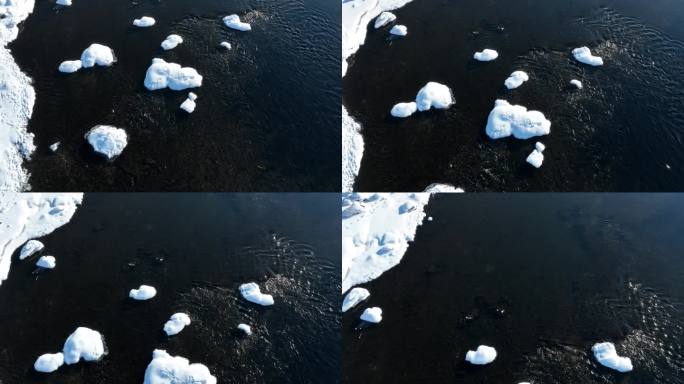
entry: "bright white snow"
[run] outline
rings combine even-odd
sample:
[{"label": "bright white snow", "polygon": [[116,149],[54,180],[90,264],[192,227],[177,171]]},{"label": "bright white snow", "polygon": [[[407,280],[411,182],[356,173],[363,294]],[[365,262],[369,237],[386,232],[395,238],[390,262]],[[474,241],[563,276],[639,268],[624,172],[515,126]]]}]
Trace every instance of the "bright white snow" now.
[{"label": "bright white snow", "polygon": [[417,109],[420,111],[426,111],[432,108],[439,109],[445,109],[450,107],[454,102],[451,90],[445,85],[435,82],[428,82],[425,86],[421,88],[417,94],[416,99]]},{"label": "bright white snow", "polygon": [[433,183],[428,186],[424,191],[424,192],[429,193],[464,193],[464,189],[455,187],[453,185],[447,184]]},{"label": "bright white snow", "polygon": [[208,368],[202,364],[196,363],[190,364],[188,359],[178,356],[172,356],[165,351],[157,349],[153,353],[153,358],[146,369],[144,379],[144,384],[187,384],[191,383],[202,384],[217,384],[217,378],[212,376]]},{"label": "bright white snow", "polygon": [[390,31],[390,34],[397,36],[406,36],[407,34],[407,27],[403,25],[396,25],[392,27]]},{"label": "bright white snow", "polygon": [[529,111],[524,106],[512,105],[505,100],[496,100],[494,109],[490,112],[486,128],[486,132],[489,137],[493,139],[498,139],[507,137],[512,135],[519,139],[527,139],[536,136],[548,135],[550,132],[551,122],[545,118],[544,114],[538,111]]},{"label": "bright white snow", "polygon": [[38,357],[34,364],[34,369],[39,372],[50,373],[55,371],[64,364],[64,355],[60,352],[61,353],[49,354],[44,354]]},{"label": "bright white snow", "polygon": [[360,133],[361,127],[348,113],[345,107],[342,105],[342,192],[352,192],[355,178],[359,171],[364,150],[364,144],[363,139]]},{"label": "bright white snow", "polygon": [[136,300],[148,300],[156,296],[157,292],[155,288],[151,286],[146,285],[142,284],[144,285],[140,285],[138,289],[131,289],[129,292],[129,297]]},{"label": "bright white snow", "polygon": [[361,320],[373,323],[378,323],[382,321],[382,309],[378,307],[372,307],[370,308],[366,308],[360,317]]},{"label": "bright white snow", "polygon": [[253,303],[258,304],[264,306],[269,306],[274,304],[273,296],[261,293],[260,288],[256,283],[251,282],[251,283],[242,284],[239,288],[241,295],[247,300]]},{"label": "bright white snow", "polygon": [[581,81],[576,79],[574,79],[570,81],[570,84],[574,86],[578,89],[582,89],[583,87],[583,85]]},{"label": "bright white snow", "polygon": [[194,68],[188,67],[182,67],[178,64],[174,63],[168,63],[162,59],[154,58],[150,67],[148,68],[144,82],[145,87],[149,90],[156,90],[168,87],[173,90],[183,90],[189,88],[201,87],[203,78]]},{"label": "bright white snow", "polygon": [[350,309],[362,302],[366,300],[370,296],[370,292],[366,288],[355,287],[348,292],[343,301],[342,308],[342,312],[345,312]]},{"label": "bright white snow", "polygon": [[183,330],[185,326],[190,325],[191,321],[189,316],[184,313],[174,313],[170,318],[165,324],[163,328],[164,332],[169,336],[175,335],[179,333]]},{"label": "bright white snow", "polygon": [[242,323],[240,323],[236,328],[242,331],[247,335],[251,335],[252,333],[251,327],[249,325]]},{"label": "bright white snow", "polygon": [[43,256],[39,258],[40,259],[36,262],[36,266],[48,269],[54,269],[56,266],[56,260],[54,256]]},{"label": "bright white snow", "polygon": [[491,347],[483,345],[479,345],[476,351],[469,350],[466,355],[465,360],[472,364],[479,365],[483,365],[488,364],[494,361],[497,356],[497,353],[495,349]]},{"label": "bright white snow", "polygon": [[133,24],[134,26],[139,27],[150,27],[154,25],[155,25],[156,21],[154,18],[148,16],[144,16],[138,19],[134,19]]},{"label": "bright white snow", "polygon": [[168,36],[167,36],[165,40],[161,43],[161,47],[165,50],[169,50],[173,49],[183,42],[183,41],[182,37],[176,34],[172,34]]},{"label": "bright white snow", "polygon": [[403,102],[394,105],[390,112],[392,116],[396,117],[403,118],[410,116],[417,111],[417,104],[414,102]]},{"label": "bright white snow", "polygon": [[498,58],[498,52],[494,50],[490,49],[484,49],[483,51],[477,52],[473,56],[475,60],[486,62],[488,61],[492,61]]},{"label": "bright white snow", "polygon": [[250,31],[252,26],[248,23],[241,22],[239,16],[235,14],[231,14],[233,15],[225,16],[223,19],[224,24],[228,27],[239,31]]},{"label": "bright white snow", "polygon": [[572,53],[575,59],[580,62],[586,64],[593,66],[603,66],[603,58],[593,55],[588,47],[584,46],[584,47],[577,48],[572,51]]},{"label": "bright white snow", "polygon": [[515,71],[506,79],[504,84],[509,90],[517,88],[530,79],[527,73],[523,71]]},{"label": "bright white snow", "polygon": [[89,130],[85,135],[86,139],[96,152],[103,155],[110,160],[120,155],[128,143],[127,140],[127,135],[124,129],[117,128],[112,126],[102,125],[98,125]]},{"label": "bright white snow", "polygon": [[194,93],[190,92],[186,100],[181,104],[180,108],[187,112],[187,113],[191,113],[195,110],[196,106],[196,104],[195,100],[197,99],[197,95]]},{"label": "bright white snow", "polygon": [[78,362],[82,359],[86,361],[96,361],[103,357],[105,353],[104,343],[102,335],[97,331],[84,327],[79,327],[68,337],[63,347],[64,361],[67,364],[74,364]]},{"label": "bright white snow", "polygon": [[609,342],[596,343],[592,348],[592,351],[597,361],[604,366],[624,373],[632,370],[633,368],[630,358],[618,356],[614,344]]},{"label": "bright white snow", "polygon": [[396,20],[397,16],[390,12],[382,12],[376,19],[374,25],[374,29],[378,29],[391,23]]},{"label": "bright white snow", "polygon": [[63,73],[73,73],[81,69],[82,67],[82,61],[80,60],[66,60],[68,61],[63,61],[59,66],[58,70]]},{"label": "bright white snow", "polygon": [[19,259],[22,260],[27,258],[44,249],[44,244],[37,240],[30,240],[25,243],[20,252]]}]

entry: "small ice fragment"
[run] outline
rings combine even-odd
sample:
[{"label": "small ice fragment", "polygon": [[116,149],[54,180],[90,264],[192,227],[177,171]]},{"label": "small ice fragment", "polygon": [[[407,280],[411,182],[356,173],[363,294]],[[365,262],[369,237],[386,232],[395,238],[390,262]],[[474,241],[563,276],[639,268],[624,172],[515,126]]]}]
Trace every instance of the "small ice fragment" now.
[{"label": "small ice fragment", "polygon": [[523,71],[514,71],[505,81],[505,85],[509,90],[517,88],[523,84],[524,82],[529,80],[529,77],[527,73]]},{"label": "small ice fragment", "polygon": [[165,40],[161,43],[161,47],[165,50],[169,50],[173,49],[183,42],[183,41],[182,37],[176,34],[172,34],[168,36],[167,36]]},{"label": "small ice fragment", "polygon": [[167,87],[173,90],[183,90],[189,88],[201,87],[203,78],[194,68],[188,67],[182,67],[178,64],[174,63],[168,63],[162,59],[158,58],[154,58],[146,73],[144,84],[148,90],[159,90]]},{"label": "small ice fragment", "polygon": [[27,258],[44,249],[44,244],[37,240],[30,240],[25,243],[20,252],[19,258],[22,260]]},{"label": "small ice fragment", "polygon": [[477,52],[474,55],[474,59],[480,61],[486,62],[488,61],[492,61],[498,58],[498,52],[494,50],[490,49],[484,49],[483,51]]},{"label": "small ice fragment", "polygon": [[433,217],[431,216],[430,216],[426,219],[429,221],[433,221]]},{"label": "small ice fragment", "polygon": [[454,103],[451,91],[447,86],[436,82],[429,82],[422,88],[421,88],[417,94],[416,99],[417,109],[420,111],[426,111],[432,108],[439,109],[445,109],[450,107]]},{"label": "small ice fragment", "polygon": [[360,317],[361,320],[373,323],[378,323],[382,321],[382,309],[378,307],[372,307],[370,308],[366,308]]},{"label": "small ice fragment", "polygon": [[220,45],[228,50],[231,50],[232,48],[231,44],[225,41],[224,41],[220,43]]},{"label": "small ice fragment", "polygon": [[537,150],[539,149],[534,149],[528,156],[525,161],[530,164],[536,168],[540,168],[543,164],[544,156],[541,151]]},{"label": "small ice fragment", "polygon": [[241,22],[239,16],[235,14],[231,14],[233,15],[225,16],[223,19],[224,24],[228,27],[239,31],[250,31],[252,26],[248,23]]},{"label": "small ice fragment", "polygon": [[154,25],[155,25],[156,21],[154,18],[146,16],[142,16],[144,17],[138,19],[134,19],[133,24],[134,26],[139,27],[150,27]]},{"label": "small ice fragment", "polygon": [[540,152],[544,152],[545,148],[545,146],[544,144],[540,142],[536,142],[535,145],[535,149],[539,151]]},{"label": "small ice fragment", "polygon": [[264,306],[269,306],[274,304],[273,296],[266,294],[262,294],[258,285],[258,284],[252,282],[240,285],[239,289],[242,296],[247,300],[253,303],[258,304]]},{"label": "small ice fragment", "polygon": [[165,324],[163,328],[164,332],[169,336],[175,335],[179,333],[183,330],[185,326],[190,325],[191,321],[188,315],[184,313],[174,313],[170,318]]},{"label": "small ice fragment", "polygon": [[251,335],[252,333],[251,328],[249,325],[242,323],[237,326],[238,329],[243,331],[246,335]]},{"label": "small ice fragment", "polygon": [[56,3],[58,5],[67,6],[71,6],[72,4],[72,0],[57,0]]},{"label": "small ice fragment", "polygon": [[350,290],[345,297],[343,301],[342,308],[342,312],[345,312],[365,300],[370,296],[370,292],[364,288],[357,287]]},{"label": "small ice fragment", "polygon": [[191,92],[190,92],[187,99],[181,104],[180,108],[187,112],[187,113],[191,113],[195,110],[196,106],[196,102],[195,101],[197,97],[197,95]]},{"label": "small ice fragment", "polygon": [[392,27],[390,31],[390,34],[397,36],[406,36],[407,34],[407,27],[403,25],[396,25]]},{"label": "small ice fragment", "polygon": [[49,148],[52,152],[56,152],[58,149],[61,143],[59,142],[55,142],[49,146]]},{"label": "small ice fragment", "polygon": [[486,130],[487,135],[493,139],[499,139],[513,135],[515,137],[519,139],[527,139],[536,136],[548,135],[550,132],[551,122],[545,118],[544,114],[538,111],[529,111],[523,106],[509,104],[506,100],[496,100],[494,109],[490,112],[487,123]]},{"label": "small ice fragment", "polygon": [[594,66],[603,66],[603,58],[593,55],[588,47],[584,46],[584,47],[577,48],[572,51],[574,58],[578,61],[582,63]]},{"label": "small ice fragment", "polygon": [[49,354],[44,354],[38,357],[34,364],[34,369],[39,372],[50,373],[55,371],[64,364],[64,355],[60,352],[61,353]]},{"label": "small ice fragment", "polygon": [[54,269],[56,266],[56,260],[54,256],[44,256],[40,257],[36,264],[39,268],[40,267],[48,269]]},{"label": "small ice fragment", "polygon": [[129,292],[129,297],[138,300],[148,300],[154,297],[157,292],[155,288],[151,286],[145,285],[140,285],[139,289],[131,289]]},{"label": "small ice fragment", "polygon": [[153,353],[153,358],[146,369],[144,377],[144,384],[183,384],[181,383],[214,384],[218,383],[216,377],[212,376],[209,370],[205,365],[198,363],[190,364],[189,360],[180,356],[171,356],[164,350],[156,349]]},{"label": "small ice fragment", "polygon": [[97,331],[84,327],[79,327],[68,337],[63,347],[64,361],[67,364],[72,364],[76,363],[81,359],[88,361],[98,361],[105,353],[104,344],[102,335]]},{"label": "small ice fragment", "polygon": [[96,152],[103,155],[110,160],[120,155],[127,145],[127,135],[125,130],[111,126],[103,125],[99,125],[94,127],[86,133],[85,137]]},{"label": "small ice fragment", "polygon": [[66,61],[63,61],[59,66],[58,70],[63,73],[73,73],[81,69],[82,67],[82,61],[80,60],[70,60]]},{"label": "small ice fragment", "polygon": [[395,104],[391,110],[391,115],[395,117],[404,118],[412,115],[417,110],[417,106],[415,102],[404,102]]},{"label": "small ice fragment", "polygon": [[495,349],[491,347],[483,345],[479,345],[476,351],[469,350],[466,355],[465,360],[472,364],[479,365],[483,365],[488,364],[494,361],[497,355],[497,353]]},{"label": "small ice fragment", "polygon": [[570,84],[574,86],[578,89],[582,89],[583,87],[583,86],[582,82],[576,79],[574,79],[570,81]]},{"label": "small ice fragment", "polygon": [[382,12],[376,19],[374,25],[374,29],[378,29],[396,20],[397,16],[390,12]]},{"label": "small ice fragment", "polygon": [[633,367],[630,358],[618,356],[614,344],[609,342],[596,343],[592,348],[592,351],[597,361],[602,365],[620,372],[627,372],[632,371]]}]

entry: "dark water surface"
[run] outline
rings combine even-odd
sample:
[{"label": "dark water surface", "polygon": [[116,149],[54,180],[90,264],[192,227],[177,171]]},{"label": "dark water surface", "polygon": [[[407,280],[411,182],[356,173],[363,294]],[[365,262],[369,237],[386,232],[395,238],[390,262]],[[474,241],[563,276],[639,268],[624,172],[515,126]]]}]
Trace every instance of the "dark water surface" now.
[{"label": "dark water surface", "polygon": [[[366,42],[352,59],[343,86],[344,102],[352,116],[362,125],[366,149],[355,189],[362,191],[420,191],[433,182],[451,183],[471,191],[679,191],[684,190],[684,49],[684,2],[673,0],[582,0],[574,1],[510,0],[417,0],[396,11],[398,22],[408,27],[407,38],[388,40],[388,29],[369,30]],[[540,139],[547,147],[543,168],[535,170],[524,161],[533,148],[535,140],[491,140],[484,134],[488,115],[498,97],[543,112],[552,123],[551,134]],[[393,119],[388,113],[395,103],[414,99],[418,90],[430,80],[449,85],[457,103],[448,110],[418,114],[406,119]],[[585,45],[604,58],[605,66],[596,68],[580,64],[572,59],[571,49]],[[516,90],[508,91],[502,83],[515,70],[525,70],[531,79]],[[500,55],[496,61],[482,64],[473,60],[472,54],[485,48],[497,49]],[[573,77],[583,81],[585,88],[579,92],[568,85]]]},{"label": "dark water surface", "polygon": [[[142,194],[87,194],[72,221],[43,239],[48,253],[57,256],[57,269],[36,277],[32,275],[33,262],[14,261],[9,277],[0,288],[0,380],[3,384],[24,383],[141,383],[154,349],[158,348],[206,365],[221,383],[339,383],[340,347],[339,291],[340,255],[338,196],[302,195]],[[99,330],[104,336],[110,353],[99,362],[63,366],[57,372],[47,375],[33,372],[33,363],[40,354],[60,351],[67,336],[79,325]],[[239,297],[238,285],[250,281],[259,283],[263,291],[273,294],[276,304],[267,308],[252,304]],[[178,335],[168,338],[161,329],[169,316],[180,311],[188,313],[193,322]],[[157,296],[149,301],[135,302],[127,298],[128,291],[143,283],[154,285],[158,291]],[[245,338],[235,327],[242,322],[250,324],[254,334]]]},{"label": "dark water surface", "polygon": [[[679,195],[556,195],[443,195],[432,199],[425,212],[435,220],[419,226],[415,239],[400,264],[366,286],[372,294],[368,302],[342,317],[342,366],[344,383],[551,383],[684,383],[684,238],[680,235],[684,219],[684,199]],[[594,359],[590,347],[601,340],[614,342],[619,353],[631,357],[635,371],[623,375],[599,365]],[[467,351],[481,344],[494,346],[499,357],[489,365],[474,368],[463,360]],[[360,332],[352,330],[365,306],[380,306],[383,310],[383,323]]]},{"label": "dark water surface", "polygon": [[[34,80],[38,100],[28,130],[36,134],[37,151],[28,165],[33,191],[119,191],[123,190],[236,191],[335,191],[340,189],[340,9],[338,3],[320,0],[164,0],[121,1],[117,0],[74,1],[72,8],[55,8],[54,1],[38,0],[34,12],[22,26],[19,37],[11,46],[20,68]],[[197,109],[190,116],[178,108],[189,91],[148,91],[142,86],[146,71],[154,57],[196,68],[204,78],[202,87],[191,90],[198,94]],[[94,153],[82,137],[93,125],[108,124],[125,128],[129,136],[129,145],[117,160],[109,164]],[[62,60],[79,58],[82,51],[94,42],[111,46],[119,61],[111,68],[85,69],[69,76],[56,71]],[[233,12],[252,25],[252,32],[238,32],[226,28],[221,18]],[[185,42],[173,50],[164,52],[159,45],[172,32],[181,35]],[[136,28],[130,23],[143,15],[155,17],[156,25],[150,28]],[[55,155],[49,152],[48,145],[60,140],[63,144]],[[228,51],[218,45],[223,41],[231,42],[233,49]]]}]

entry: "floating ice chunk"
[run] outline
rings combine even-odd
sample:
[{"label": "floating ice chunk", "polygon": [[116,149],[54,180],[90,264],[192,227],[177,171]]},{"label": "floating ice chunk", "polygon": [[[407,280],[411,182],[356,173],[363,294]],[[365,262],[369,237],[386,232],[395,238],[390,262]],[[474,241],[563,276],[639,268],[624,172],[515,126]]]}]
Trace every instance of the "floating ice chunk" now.
[{"label": "floating ice chunk", "polygon": [[232,48],[231,44],[225,41],[223,42],[221,42],[220,45],[221,46],[227,49],[227,50],[231,50]]},{"label": "floating ice chunk", "polygon": [[89,68],[95,65],[104,66],[110,66],[116,62],[116,58],[112,49],[104,45],[94,43],[84,50],[81,56],[81,60],[83,68]]},{"label": "floating ice chunk", "polygon": [[417,94],[416,99],[417,109],[420,111],[426,111],[432,108],[439,109],[445,109],[450,107],[454,103],[451,91],[447,86],[436,82],[429,82],[422,88],[421,88]]},{"label": "floating ice chunk", "polygon": [[168,87],[173,90],[183,90],[188,88],[201,87],[203,78],[194,68],[188,67],[182,67],[178,64],[174,63],[168,63],[162,59],[154,58],[150,67],[148,68],[144,82],[145,87],[149,90],[156,90]]},{"label": "floating ice chunk", "polygon": [[523,71],[514,71],[505,81],[505,85],[509,90],[517,88],[523,84],[524,82],[529,80],[529,77],[527,73]]},{"label": "floating ice chunk", "polygon": [[378,323],[382,321],[382,309],[378,307],[372,307],[370,308],[366,308],[360,317],[361,320],[373,323]]},{"label": "floating ice chunk", "polygon": [[406,36],[407,34],[407,27],[403,25],[396,25],[392,27],[390,31],[390,34],[397,36]]},{"label": "floating ice chunk", "polygon": [[393,13],[389,12],[382,12],[376,19],[374,24],[374,28],[377,29],[389,24],[394,21],[395,21],[397,17]]},{"label": "floating ice chunk", "polygon": [[474,55],[474,59],[480,61],[486,62],[488,61],[492,61],[498,58],[498,52],[494,50],[490,49],[484,49],[483,51],[477,52]]},{"label": "floating ice chunk", "polygon": [[176,34],[172,34],[168,36],[167,36],[165,40],[161,43],[161,47],[165,50],[169,50],[173,49],[183,42],[183,41],[182,37]]},{"label": "floating ice chunk", "polygon": [[54,256],[43,256],[41,257],[40,257],[36,264],[39,267],[49,269],[54,269],[56,266],[56,260]]},{"label": "floating ice chunk", "polygon": [[59,66],[58,70],[63,73],[73,73],[81,69],[82,67],[82,61],[80,60],[70,60],[66,61],[63,61]]},{"label": "floating ice chunk", "polygon": [[543,164],[544,156],[542,152],[536,149],[534,149],[528,156],[525,161],[530,164],[536,168],[540,168]]},{"label": "floating ice chunk", "polygon": [[622,372],[627,372],[632,371],[633,367],[630,358],[618,356],[614,344],[609,342],[596,343],[592,348],[592,351],[597,361],[604,366]]},{"label": "floating ice chunk", "polygon": [[582,82],[576,79],[574,79],[570,81],[570,84],[574,86],[578,89],[582,89],[583,87],[583,86]]},{"label": "floating ice chunk", "polygon": [[540,152],[544,152],[545,148],[545,146],[544,144],[540,142],[536,142],[535,145],[535,149],[539,151]]},{"label": "floating ice chunk", "polygon": [[64,364],[64,355],[60,352],[61,353],[49,354],[44,354],[38,357],[34,364],[34,369],[39,372],[50,373],[55,371]]},{"label": "floating ice chunk", "polygon": [[488,364],[494,361],[497,355],[497,353],[495,349],[491,347],[483,345],[479,345],[476,351],[469,350],[466,355],[465,360],[472,364],[479,365],[483,365]]},{"label": "floating ice chunk", "polygon": [[139,289],[131,289],[129,292],[129,297],[138,300],[148,300],[156,296],[157,291],[154,287],[146,285],[140,285]]},{"label": "floating ice chunk", "polygon": [[395,104],[391,110],[391,115],[395,117],[404,118],[410,116],[417,111],[417,104],[414,102],[403,102],[401,103]]},{"label": "floating ice chunk", "polygon": [[342,312],[345,312],[365,300],[370,296],[370,292],[364,288],[357,287],[350,290],[345,297],[343,301],[342,308]]},{"label": "floating ice chunk", "polygon": [[538,111],[529,111],[524,106],[512,105],[505,100],[496,100],[494,109],[490,112],[486,128],[486,132],[489,137],[493,139],[499,139],[512,135],[519,139],[526,139],[536,136],[548,135],[550,132],[551,122],[545,118],[544,114]]},{"label": "floating ice chunk", "polygon": [[582,63],[594,66],[603,66],[603,58],[593,55],[588,47],[584,46],[584,47],[577,48],[572,51],[574,58],[578,61]]},{"label": "floating ice chunk", "polygon": [[154,25],[155,25],[156,21],[153,17],[144,16],[138,19],[134,19],[133,24],[134,26],[139,27],[150,27]]},{"label": "floating ice chunk", "polygon": [[258,284],[252,282],[240,285],[239,289],[242,296],[247,300],[253,303],[258,304],[264,306],[269,306],[274,304],[273,296],[266,294],[262,294],[258,285]]},{"label": "floating ice chunk", "polygon": [[20,252],[19,258],[22,260],[27,258],[44,249],[44,244],[37,240],[30,240],[25,243]]},{"label": "floating ice chunk", "polygon": [[251,328],[249,325],[242,323],[240,323],[237,327],[238,329],[242,331],[247,335],[251,335],[252,333]]},{"label": "floating ice chunk", "polygon": [[209,370],[205,365],[198,363],[190,364],[188,359],[178,356],[171,356],[164,350],[156,350],[153,353],[153,358],[146,369],[144,379],[144,384],[183,384],[187,383],[210,384],[217,384],[217,378],[212,376]]},{"label": "floating ice chunk", "polygon": [[233,15],[225,16],[223,19],[224,24],[228,27],[239,31],[250,31],[252,26],[248,23],[241,22],[239,16],[235,14],[231,14]]},{"label": "floating ice chunk", "polygon": [[97,153],[102,154],[110,160],[120,155],[127,145],[127,135],[125,130],[111,126],[103,125],[99,125],[94,127],[86,133],[85,137],[89,143]]},{"label": "floating ice chunk", "polygon": [[452,185],[448,184],[433,183],[428,186],[424,191],[424,192],[431,193],[462,193],[465,191],[461,188],[457,188]]},{"label": "floating ice chunk", "polygon": [[183,330],[185,326],[190,325],[191,321],[189,316],[184,313],[174,313],[170,318],[165,324],[163,328],[164,332],[169,336],[175,335],[179,333]]},{"label": "floating ice chunk", "polygon": [[59,142],[55,142],[49,146],[49,148],[52,152],[56,152],[58,149],[61,143]]},{"label": "floating ice chunk", "polygon": [[191,113],[195,110],[196,106],[195,99],[196,101],[197,95],[191,92],[190,92],[187,99],[181,104],[180,108],[187,112],[187,113]]},{"label": "floating ice chunk", "polygon": [[63,347],[64,361],[67,364],[75,364],[81,359],[88,361],[96,361],[103,357],[105,353],[104,343],[102,335],[97,331],[84,327],[79,327],[68,337]]},{"label": "floating ice chunk", "polygon": [[58,5],[67,6],[71,6],[72,4],[72,0],[57,0],[56,3]]}]

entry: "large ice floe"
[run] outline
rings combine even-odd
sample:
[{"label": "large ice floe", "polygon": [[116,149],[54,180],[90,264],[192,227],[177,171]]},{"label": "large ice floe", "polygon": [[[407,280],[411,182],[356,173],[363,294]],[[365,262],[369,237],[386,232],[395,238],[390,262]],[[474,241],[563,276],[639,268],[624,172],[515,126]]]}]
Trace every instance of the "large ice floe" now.
[{"label": "large ice floe", "polygon": [[260,288],[256,283],[251,282],[251,283],[242,284],[239,288],[241,295],[247,300],[253,303],[258,304],[264,306],[269,306],[274,304],[273,296],[261,293]]},{"label": "large ice floe", "polygon": [[94,151],[104,156],[109,160],[110,160],[120,155],[128,143],[127,139],[127,135],[124,129],[114,127],[105,125],[99,125],[92,128],[84,135],[89,144],[93,147]]},{"label": "large ice floe", "polygon": [[129,292],[129,297],[135,300],[143,301],[148,300],[156,296],[157,292],[155,288],[151,286],[145,285],[140,285],[138,289],[131,289]]},{"label": "large ice floe", "polygon": [[492,362],[496,359],[497,355],[495,348],[489,346],[483,345],[479,345],[476,351],[469,350],[466,354],[465,360],[475,365],[483,365],[488,364]]},{"label": "large ice floe", "polygon": [[109,47],[98,43],[93,43],[83,51],[80,60],[68,60],[61,63],[58,69],[60,72],[67,73],[72,73],[84,68],[90,68],[96,65],[101,66],[112,66],[117,60],[113,50]]},{"label": "large ice floe", "polygon": [[577,48],[572,51],[572,53],[575,59],[580,62],[586,64],[593,66],[603,66],[603,58],[593,55],[588,47],[584,46],[584,47]]},{"label": "large ice floe", "polygon": [[527,73],[523,71],[515,71],[505,80],[504,84],[509,90],[517,88],[521,86],[525,82],[529,80],[529,77]]},{"label": "large ice floe", "polygon": [[223,17],[223,21],[226,26],[232,29],[240,31],[251,31],[251,24],[247,23],[241,21],[238,15],[233,14]]},{"label": "large ice floe", "polygon": [[535,149],[530,153],[526,159],[526,162],[530,164],[536,168],[540,168],[542,166],[544,159],[543,153],[545,149],[545,145],[538,141],[535,145]]},{"label": "large ice floe", "polygon": [[165,50],[169,50],[173,49],[183,42],[183,41],[182,37],[176,34],[172,34],[168,36],[167,36],[165,40],[161,43],[161,47]]},{"label": "large ice floe", "polygon": [[184,313],[174,313],[170,318],[165,324],[163,328],[164,332],[169,336],[175,335],[181,332],[186,326],[190,325],[191,321],[189,316]]},{"label": "large ice floe", "polygon": [[604,366],[622,372],[628,372],[633,370],[631,359],[626,357],[619,356],[613,343],[607,342],[601,342],[603,343],[598,343],[592,346],[592,351],[597,361]]},{"label": "large ice floe", "polygon": [[78,206],[82,201],[83,193],[27,193],[23,194],[7,192],[0,192],[0,222],[2,226],[0,233],[0,284],[8,277],[12,255],[22,244],[26,243],[21,253],[25,258],[42,250],[42,243],[27,241],[47,235],[70,221]]},{"label": "large ice floe", "polygon": [[162,59],[158,58],[154,58],[150,67],[148,68],[144,82],[145,87],[149,90],[156,90],[163,89],[167,87],[173,90],[182,90],[190,88],[201,87],[203,78],[194,68],[188,67],[182,67],[178,64],[174,63],[168,63]]},{"label": "large ice floe", "polygon": [[106,353],[103,336],[97,331],[84,327],[79,327],[69,336],[65,342],[63,349],[65,364],[73,364],[77,363],[82,359],[85,361],[96,361],[101,359]]},{"label": "large ice floe", "polygon": [[487,123],[486,130],[487,135],[493,139],[498,139],[507,137],[512,135],[519,139],[526,139],[537,136],[548,135],[550,132],[551,122],[545,118],[544,114],[538,111],[528,111],[525,107],[517,105],[512,105],[505,100],[496,100],[494,109],[490,112]]},{"label": "large ice floe", "polygon": [[433,108],[438,109],[448,109],[454,102],[451,90],[445,85],[435,82],[429,82],[419,90],[416,96],[415,102],[404,102],[394,105],[390,112],[393,116],[402,118],[407,117],[418,111],[426,111]]},{"label": "large ice floe", "polygon": [[205,365],[198,363],[190,364],[188,359],[178,356],[172,356],[165,351],[157,349],[153,353],[153,357],[146,369],[144,379],[144,384],[217,384],[217,378],[212,376],[209,370]]},{"label": "large ice floe", "polygon": [[382,309],[378,307],[372,307],[370,308],[366,308],[360,317],[361,320],[373,323],[380,323],[382,320]]},{"label": "large ice floe", "polygon": [[483,62],[492,61],[498,58],[498,52],[494,50],[490,49],[484,49],[483,51],[477,52],[473,56],[475,60],[481,61]]},{"label": "large ice floe", "polygon": [[139,27],[150,27],[155,25],[157,21],[153,18],[148,16],[144,16],[138,19],[134,19],[133,24],[134,26]]},{"label": "large ice floe", "polygon": [[347,294],[344,299],[342,305],[342,312],[345,312],[355,306],[364,301],[370,297],[370,292],[364,288],[357,287],[351,289]]}]

